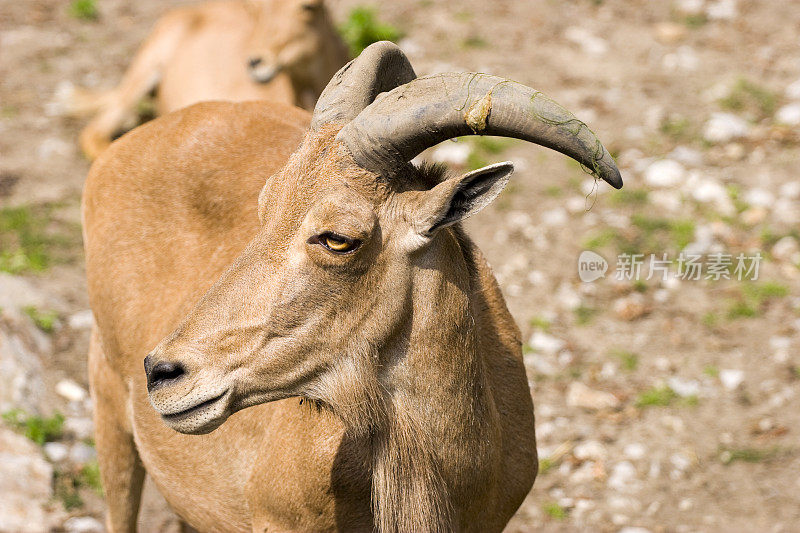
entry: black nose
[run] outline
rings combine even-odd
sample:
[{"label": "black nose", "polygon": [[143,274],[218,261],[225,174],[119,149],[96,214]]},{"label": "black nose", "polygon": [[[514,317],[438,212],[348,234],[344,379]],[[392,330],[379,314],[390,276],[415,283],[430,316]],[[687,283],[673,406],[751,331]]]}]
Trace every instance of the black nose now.
[{"label": "black nose", "polygon": [[250,68],[254,68],[261,64],[262,62],[262,58],[258,57],[253,57],[249,59],[248,64]]},{"label": "black nose", "polygon": [[148,391],[175,381],[186,373],[182,365],[178,363],[166,362],[161,362],[153,364],[150,356],[146,356],[144,363],[147,380]]}]

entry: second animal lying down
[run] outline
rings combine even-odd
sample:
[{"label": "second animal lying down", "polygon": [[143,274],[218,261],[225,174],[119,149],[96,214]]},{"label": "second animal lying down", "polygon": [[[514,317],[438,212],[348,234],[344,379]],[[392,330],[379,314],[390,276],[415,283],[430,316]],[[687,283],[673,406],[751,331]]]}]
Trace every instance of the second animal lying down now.
[{"label": "second animal lying down", "polygon": [[162,16],[149,37],[138,51],[119,85],[103,95],[77,95],[72,111],[79,114],[94,110],[98,113],[82,132],[80,138],[81,148],[90,159],[96,158],[110,143],[113,135],[135,114],[138,102],[155,89],[158,114],[164,114],[198,102],[210,100],[241,101],[262,99],[288,103],[311,110],[331,76],[348,60],[347,50],[334,27],[323,0],[227,0],[174,9]]},{"label": "second animal lying down", "polygon": [[462,73],[416,78],[403,53],[389,43],[377,43],[335,75],[313,114],[271,102],[197,104],[146,124],[114,143],[92,168],[84,194],[85,240],[90,299],[97,320],[90,351],[90,378],[95,404],[98,451],[112,531],[129,531],[134,527],[145,469],[179,515],[200,531],[361,531],[400,532],[501,531],[530,490],[537,470],[533,407],[521,353],[520,336],[488,264],[457,223],[493,200],[510,178],[512,164],[503,162],[456,177],[408,164],[421,151],[451,137],[476,133],[517,137],[557,149],[584,164],[615,187],[622,186],[618,170],[606,150],[580,121],[535,90],[497,77]]}]

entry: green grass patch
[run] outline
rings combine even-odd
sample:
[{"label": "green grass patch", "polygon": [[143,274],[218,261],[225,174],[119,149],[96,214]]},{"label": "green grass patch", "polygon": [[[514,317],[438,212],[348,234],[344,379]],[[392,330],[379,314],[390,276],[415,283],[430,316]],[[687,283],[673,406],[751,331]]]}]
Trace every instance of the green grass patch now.
[{"label": "green grass patch", "polygon": [[641,393],[637,397],[635,405],[638,407],[665,407],[671,405],[679,396],[669,387],[665,385],[659,387],[655,387]]},{"label": "green grass patch", "polygon": [[558,462],[553,460],[549,458],[541,458],[538,462],[538,474],[543,475],[547,473],[558,465]]},{"label": "green grass patch", "polygon": [[592,307],[582,305],[574,309],[575,319],[576,317],[576,323],[581,326],[589,324],[599,312],[598,310]]},{"label": "green grass patch", "polygon": [[772,116],[777,105],[778,99],[775,93],[745,78],[739,78],[732,87],[728,95],[718,100],[718,103],[723,109],[734,112],[752,112],[759,118],[764,118]]},{"label": "green grass patch", "polygon": [[80,471],[80,483],[90,488],[98,494],[102,496],[103,492],[102,481],[98,462],[94,460],[85,464]]},{"label": "green grass patch", "polygon": [[649,195],[648,191],[643,189],[621,189],[611,193],[609,200],[613,205],[622,206],[642,206],[647,204]]},{"label": "green grass patch", "polygon": [[631,372],[637,369],[639,364],[639,356],[632,352],[624,350],[611,350],[610,355],[618,359],[619,359],[622,368],[627,371]]},{"label": "green grass patch", "polygon": [[566,519],[568,515],[568,511],[562,506],[555,502],[548,502],[543,505],[543,512],[551,518],[557,520],[562,520]]},{"label": "green grass patch", "polygon": [[55,325],[58,319],[58,314],[54,311],[49,310],[45,311],[41,311],[33,306],[27,306],[22,309],[32,320],[39,329],[46,333],[52,333],[55,327]]},{"label": "green grass patch", "polygon": [[72,17],[81,20],[97,20],[99,17],[99,9],[98,11],[96,0],[72,0],[68,7],[68,14]]},{"label": "green grass patch", "polygon": [[396,42],[404,35],[400,30],[392,25],[379,21],[376,11],[372,8],[364,6],[357,6],[350,11],[345,21],[339,28],[341,36],[348,45],[353,56],[357,56],[368,46],[373,43],[384,40]]},{"label": "green grass patch", "polygon": [[538,329],[547,333],[550,329],[552,324],[550,320],[542,316],[535,316],[530,319],[529,323],[533,328]]},{"label": "green grass patch", "polygon": [[471,35],[464,40],[461,44],[466,48],[485,48],[489,46],[489,44],[486,40],[479,36],[475,35]]},{"label": "green grass patch", "polygon": [[707,376],[714,378],[718,377],[719,373],[719,369],[717,366],[713,365],[706,365],[703,369],[703,373]]},{"label": "green grass patch", "polygon": [[698,136],[697,129],[687,117],[679,115],[671,115],[663,119],[659,127],[660,132],[675,142],[687,142],[697,140]]},{"label": "green grass patch", "polygon": [[3,421],[11,427],[21,433],[34,442],[41,446],[48,442],[59,439],[63,434],[64,416],[59,413],[57,413],[51,417],[42,417],[34,415],[26,415],[22,410],[14,409],[3,414],[2,417]]},{"label": "green grass patch", "polygon": [[684,16],[682,20],[684,25],[691,29],[696,29],[701,27],[707,24],[709,19],[705,13],[697,13],[695,14],[691,14]]},{"label": "green grass patch", "polygon": [[64,259],[79,248],[80,240],[80,227],[76,224],[54,224],[52,218],[53,205],[11,207],[0,209],[0,271],[16,274],[42,272],[54,263]]},{"label": "green grass patch", "polygon": [[621,238],[618,232],[612,228],[604,228],[599,231],[594,233],[583,241],[583,248],[591,250],[599,250],[606,247],[611,244],[616,242],[621,239]]},{"label": "green grass patch", "polygon": [[720,459],[723,464],[729,465],[735,462],[740,462],[755,463],[764,462],[779,456],[783,450],[779,447],[774,447],[766,449],[762,449],[750,447],[743,447],[741,448],[724,448],[720,453]]},{"label": "green grass patch", "polygon": [[789,295],[789,288],[783,285],[772,281],[767,281],[760,283],[744,283],[741,288],[741,293],[730,305],[727,312],[728,319],[749,318],[758,316],[766,305],[773,300],[785,297]]}]

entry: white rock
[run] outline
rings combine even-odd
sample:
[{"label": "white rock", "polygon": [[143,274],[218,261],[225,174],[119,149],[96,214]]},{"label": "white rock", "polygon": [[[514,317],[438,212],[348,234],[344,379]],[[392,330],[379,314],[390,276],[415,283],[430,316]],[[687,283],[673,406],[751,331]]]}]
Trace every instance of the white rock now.
[{"label": "white rock", "polygon": [[675,5],[676,9],[681,13],[688,15],[696,15],[700,14],[704,11],[705,5],[705,0],[676,0]]},{"label": "white rock", "polygon": [[669,155],[670,158],[688,166],[701,166],[703,163],[703,154],[698,150],[683,146],[677,146]]},{"label": "white rock", "polygon": [[774,336],[769,339],[770,347],[774,350],[788,350],[791,345],[791,338],[784,336]]},{"label": "white rock", "polygon": [[745,376],[743,370],[733,369],[721,369],[719,373],[719,378],[724,387],[729,390],[733,390],[739,387],[743,383]]},{"label": "white rock", "polygon": [[791,200],[787,198],[778,198],[770,210],[773,217],[778,221],[787,225],[795,226],[800,224],[800,206],[795,200]]},{"label": "white rock", "polygon": [[564,341],[546,333],[541,331],[535,331],[529,339],[529,344],[533,349],[545,354],[552,355],[564,348],[566,344]]},{"label": "white rock", "polygon": [[547,226],[558,227],[566,225],[569,219],[567,211],[562,207],[557,208],[545,211],[541,214],[542,223]]},{"label": "white rock", "polygon": [[577,485],[589,483],[595,478],[595,462],[588,461],[581,464],[570,476],[570,483]]},{"label": "white rock", "polygon": [[665,69],[669,71],[683,70],[688,71],[694,71],[700,66],[700,60],[693,48],[687,45],[682,45],[674,52],[665,54],[662,60],[662,64]]},{"label": "white rock", "polygon": [[[20,408],[29,412],[38,412],[42,409],[41,402],[45,395],[45,387],[42,377],[44,373],[39,355],[49,352],[51,345],[49,338],[37,328],[31,321],[26,319],[10,324],[0,319],[0,375],[4,381],[0,389],[0,413],[16,408]],[[0,286],[0,296],[2,291]]]},{"label": "white rock", "polygon": [[84,400],[87,396],[86,390],[71,379],[63,379],[56,384],[55,389],[56,393],[71,402],[79,402]]},{"label": "white rock", "polygon": [[68,320],[68,324],[71,329],[78,330],[90,329],[94,322],[92,311],[89,309],[76,312],[69,316]]},{"label": "white rock", "polygon": [[94,425],[91,418],[78,418],[70,417],[65,420],[64,427],[64,432],[72,435],[79,440],[83,440],[92,437],[94,433]]},{"label": "white rock", "polygon": [[472,146],[468,143],[462,141],[458,142],[446,141],[434,150],[431,156],[434,161],[461,166],[465,164],[472,150]]},{"label": "white rock", "polygon": [[693,508],[694,505],[692,500],[689,498],[683,498],[679,503],[679,509],[682,511],[687,511]]},{"label": "white rock", "polygon": [[580,460],[603,460],[607,458],[608,454],[606,448],[598,441],[591,440],[578,444],[573,451],[573,455]]},{"label": "white rock", "polygon": [[800,102],[796,102],[785,105],[778,110],[775,116],[776,122],[791,126],[796,126],[800,125]]},{"label": "white rock", "polygon": [[790,261],[795,261],[797,257],[798,252],[800,252],[800,246],[795,238],[791,236],[785,236],[777,241],[773,246],[771,250],[772,255],[779,260]]},{"label": "white rock", "polygon": [[668,211],[672,212],[680,210],[682,207],[681,195],[677,192],[672,190],[658,190],[650,193],[649,198],[654,205]]},{"label": "white rock", "polygon": [[671,455],[670,458],[670,462],[674,468],[682,472],[688,470],[692,463],[689,457],[682,453],[678,452]]},{"label": "white rock", "polygon": [[672,376],[667,381],[668,386],[679,396],[684,397],[697,396],[700,391],[700,385],[699,381],[695,380],[681,378],[677,376]]},{"label": "white rock", "polygon": [[0,427],[0,531],[20,533],[38,533],[50,530],[49,520],[44,509],[52,497],[52,467],[42,456],[38,449],[32,442],[8,429]]},{"label": "white rock", "polygon": [[65,444],[58,442],[48,442],[43,445],[43,450],[47,458],[52,462],[60,462],[67,458],[69,454],[69,449]]},{"label": "white rock", "polygon": [[38,158],[43,160],[53,158],[53,157],[60,158],[69,157],[73,152],[73,144],[59,138],[51,137],[41,142],[37,152]]},{"label": "white rock", "polygon": [[632,463],[625,461],[621,461],[615,465],[607,481],[607,485],[613,489],[622,492],[626,492],[632,487],[632,483],[636,477],[636,470]]},{"label": "white rock", "polygon": [[691,192],[693,198],[702,203],[723,201],[729,199],[728,191],[717,181],[709,179],[704,179],[695,184]]},{"label": "white rock", "polygon": [[647,184],[654,187],[673,187],[679,185],[685,178],[685,171],[683,166],[676,161],[669,159],[663,159],[654,162],[649,165],[645,171],[644,176]]},{"label": "white rock", "polygon": [[753,188],[748,190],[747,190],[743,196],[743,201],[752,206],[768,208],[772,206],[775,201],[774,195],[768,190],[761,188]]},{"label": "white rock", "polygon": [[747,136],[749,130],[749,126],[746,121],[736,115],[729,113],[713,113],[711,117],[705,124],[703,135],[706,140],[713,143],[722,143]]},{"label": "white rock", "polygon": [[598,56],[605,54],[608,50],[608,43],[603,39],[596,36],[586,29],[581,27],[573,26],[565,29],[564,37],[569,41],[581,47],[583,52],[589,55]]},{"label": "white rock", "polygon": [[579,407],[591,410],[597,410],[613,408],[619,406],[619,400],[609,392],[594,390],[579,382],[574,382],[570,384],[567,395],[567,405],[574,407]]},{"label": "white rock", "polygon": [[706,7],[706,12],[709,18],[713,20],[734,20],[738,15],[737,3],[736,0],[718,0],[711,3]]},{"label": "white rock", "polygon": [[569,310],[573,310],[581,306],[582,301],[580,295],[567,283],[562,283],[559,287],[556,293],[556,300],[563,309]]},{"label": "white rock", "polygon": [[618,533],[650,533],[652,532],[648,529],[643,527],[633,526],[627,526],[629,527],[624,527],[619,530]]},{"label": "white rock", "polygon": [[64,522],[64,530],[68,533],[103,533],[105,529],[102,523],[93,517],[87,516],[82,517],[73,517]]},{"label": "white rock", "polygon": [[587,202],[585,197],[574,196],[566,199],[566,209],[571,213],[577,213],[585,211],[587,207]]},{"label": "white rock", "polygon": [[796,199],[800,198],[800,181],[796,180],[785,183],[780,187],[780,191],[779,196],[789,199]]},{"label": "white rock", "polygon": [[793,99],[800,99],[800,78],[789,85],[786,89],[785,93],[788,98]]},{"label": "white rock", "polygon": [[79,441],[71,447],[69,455],[71,461],[78,464],[84,464],[96,458],[96,450],[92,447]]},{"label": "white rock", "polygon": [[639,443],[630,443],[625,446],[623,450],[623,454],[628,458],[632,460],[638,460],[644,458],[647,452],[647,448],[643,444]]}]

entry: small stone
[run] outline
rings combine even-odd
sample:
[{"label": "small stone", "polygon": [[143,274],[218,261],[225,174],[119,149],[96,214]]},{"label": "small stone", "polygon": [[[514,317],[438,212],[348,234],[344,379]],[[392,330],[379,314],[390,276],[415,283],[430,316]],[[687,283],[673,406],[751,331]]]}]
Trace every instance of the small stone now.
[{"label": "small stone", "polygon": [[680,194],[675,191],[669,190],[659,190],[651,192],[650,197],[651,202],[656,206],[660,207],[667,211],[674,212],[682,209],[683,205]]},{"label": "small stone", "polygon": [[724,387],[729,390],[733,390],[739,387],[743,383],[745,376],[743,370],[733,369],[722,369],[719,373],[719,378]]},{"label": "small stone", "polygon": [[608,454],[606,449],[600,442],[592,440],[578,444],[573,451],[573,455],[578,459],[582,461],[587,460],[603,460],[607,458]]},{"label": "small stone", "polygon": [[796,126],[800,125],[800,102],[795,102],[784,106],[779,109],[776,114],[775,117],[776,122],[790,126]]},{"label": "small stone", "polygon": [[567,395],[567,404],[572,407],[577,407],[592,410],[612,409],[618,407],[619,401],[615,396],[607,392],[594,390],[586,386],[579,382],[574,382],[570,384]]},{"label": "small stone", "polygon": [[677,0],[675,7],[678,12],[685,15],[698,15],[703,13],[705,5],[705,0]]},{"label": "small stone", "polygon": [[787,98],[794,99],[800,99],[800,78],[789,85],[786,89],[785,93]]},{"label": "small stone", "polygon": [[677,146],[669,155],[670,158],[690,167],[697,167],[703,165],[703,153],[698,150],[684,146]]},{"label": "small stone", "polygon": [[78,402],[82,401],[87,397],[87,393],[85,389],[72,380],[68,379],[63,379],[56,384],[55,389],[56,393],[71,402]]},{"label": "small stone", "polygon": [[595,479],[594,469],[595,467],[595,462],[588,461],[581,464],[570,476],[570,483],[577,485],[589,483]]},{"label": "small stone", "polygon": [[743,223],[749,226],[753,226],[760,223],[764,221],[767,215],[767,210],[763,207],[753,207],[746,210],[741,214],[740,218]]},{"label": "small stone", "polygon": [[59,462],[65,460],[69,454],[69,449],[65,444],[58,442],[48,442],[44,444],[43,449],[46,457],[52,462]]},{"label": "small stone", "polygon": [[562,308],[570,311],[576,309],[581,306],[582,301],[580,296],[568,283],[562,283],[559,287],[556,293],[556,300]]},{"label": "small stone", "polygon": [[760,207],[769,208],[775,203],[775,196],[768,190],[760,188],[752,188],[745,192],[742,199],[748,204],[755,207]]},{"label": "small stone", "polygon": [[678,395],[682,397],[686,397],[697,396],[700,391],[700,385],[699,381],[695,380],[681,378],[677,376],[671,376],[667,382],[668,386]]},{"label": "small stone", "polygon": [[65,420],[64,427],[65,433],[70,434],[78,440],[84,440],[92,437],[94,433],[94,425],[91,418],[70,417]]},{"label": "small stone", "polygon": [[671,455],[670,460],[671,463],[674,468],[682,472],[688,470],[691,465],[691,459],[682,453],[675,453]]},{"label": "small stone", "polygon": [[717,0],[717,1],[709,3],[706,8],[706,12],[709,18],[713,20],[734,20],[738,15],[737,0]]},{"label": "small stone", "polygon": [[552,355],[556,353],[565,347],[566,343],[562,340],[541,331],[535,331],[529,339],[529,344],[533,349],[545,354]]},{"label": "small stone", "polygon": [[663,159],[654,162],[649,165],[645,171],[644,176],[647,184],[654,187],[674,187],[681,183],[685,178],[685,171],[683,166],[676,161],[669,159]]},{"label": "small stone", "polygon": [[0,531],[17,532],[39,532],[51,530],[51,525],[44,509],[52,497],[52,482],[53,468],[42,456],[40,452],[32,442],[8,429],[0,427]]},{"label": "small stone", "polygon": [[563,208],[557,208],[545,211],[541,215],[541,220],[544,225],[554,227],[560,227],[566,225],[569,219],[567,211]]},{"label": "small stone", "polygon": [[71,461],[77,464],[84,464],[96,458],[97,454],[94,448],[81,442],[77,442],[71,447],[69,455]]},{"label": "small stone", "polygon": [[569,41],[581,47],[582,51],[588,55],[597,56],[605,54],[608,50],[608,43],[603,39],[596,36],[584,28],[573,26],[567,28],[564,33],[564,37]]},{"label": "small stone", "polygon": [[700,64],[700,60],[693,48],[687,45],[682,45],[674,52],[665,54],[662,60],[662,64],[665,69],[669,71],[681,70],[692,71],[696,70]]},{"label": "small stone", "polygon": [[654,32],[657,39],[661,42],[667,44],[674,44],[684,39],[688,33],[687,26],[672,22],[659,22],[654,27]]},{"label": "small stone", "polygon": [[639,443],[630,443],[625,446],[623,450],[623,454],[630,459],[635,460],[643,459],[646,454],[647,448],[643,444]]},{"label": "small stone", "polygon": [[789,199],[796,199],[800,198],[800,180],[796,181],[790,181],[785,183],[780,187],[780,191],[779,196]]},{"label": "small stone", "polygon": [[791,236],[785,236],[777,241],[773,246],[771,251],[773,256],[777,259],[785,261],[798,262],[798,253],[800,253],[800,246],[795,238]]},{"label": "small stone", "polygon": [[627,321],[631,321],[641,317],[647,313],[648,309],[646,305],[644,296],[640,293],[633,293],[631,294],[613,301],[613,309],[616,315],[621,319]]},{"label": "small stone", "polygon": [[94,322],[92,310],[88,309],[71,314],[67,321],[70,328],[74,330],[83,330],[90,329]]},{"label": "small stone", "polygon": [[444,143],[433,151],[431,157],[436,162],[446,163],[461,166],[465,165],[472,150],[471,144],[464,142],[453,142],[449,141]]},{"label": "small stone", "polygon": [[624,527],[620,529],[618,533],[650,533],[652,532],[648,529],[643,527],[634,526],[630,526],[628,527]]},{"label": "small stone", "polygon": [[679,509],[682,511],[687,511],[693,508],[693,501],[689,498],[683,498],[679,503]]},{"label": "small stone", "polygon": [[625,461],[621,461],[614,466],[610,475],[607,483],[609,487],[620,492],[626,492],[631,488],[632,484],[636,477],[636,470],[632,463]]},{"label": "small stone", "polygon": [[749,130],[749,126],[746,121],[736,115],[729,113],[713,113],[711,117],[705,124],[703,135],[706,140],[713,143],[724,143],[747,136]]},{"label": "small stone", "polygon": [[64,522],[64,529],[66,533],[103,533],[105,529],[102,523],[93,517],[87,516],[81,517],[73,517]]}]

